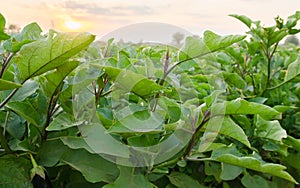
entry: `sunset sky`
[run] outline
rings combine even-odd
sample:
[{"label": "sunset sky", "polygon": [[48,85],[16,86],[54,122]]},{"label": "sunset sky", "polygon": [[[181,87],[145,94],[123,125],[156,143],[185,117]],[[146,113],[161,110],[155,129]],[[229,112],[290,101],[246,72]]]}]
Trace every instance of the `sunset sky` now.
[{"label": "sunset sky", "polygon": [[118,28],[132,24],[146,22],[156,22],[172,24],[187,30],[191,33],[201,35],[203,31],[208,29],[221,34],[227,34],[236,33],[243,34],[247,29],[243,24],[233,18],[228,16],[230,14],[241,14],[246,15],[254,20],[260,20],[267,26],[274,23],[274,18],[278,15],[285,19],[288,16],[294,13],[297,9],[300,10],[300,0],[208,0],[131,0],[60,0],[28,0],[24,1],[18,0],[1,0],[0,11],[5,17],[8,24],[15,24],[22,27],[26,24],[36,21],[46,32],[50,27],[60,31],[87,31],[102,36]]}]

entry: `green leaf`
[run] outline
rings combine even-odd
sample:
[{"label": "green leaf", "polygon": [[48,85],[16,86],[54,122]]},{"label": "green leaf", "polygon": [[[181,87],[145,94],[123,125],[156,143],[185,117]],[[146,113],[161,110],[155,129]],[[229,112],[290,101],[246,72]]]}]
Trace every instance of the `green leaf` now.
[{"label": "green leaf", "polygon": [[284,161],[285,164],[290,166],[298,170],[299,172],[300,168],[300,163],[299,159],[300,155],[299,153],[294,154],[296,153],[288,153],[290,154],[280,160]]},{"label": "green leaf", "polygon": [[293,79],[299,76],[300,74],[300,62],[299,60],[294,62],[290,64],[289,64],[286,74],[285,78],[285,82]]},{"label": "green leaf", "polygon": [[109,183],[113,182],[116,178],[119,172],[117,168],[116,164],[110,162],[102,158],[100,155],[96,154],[92,154],[86,151],[86,150],[81,149],[79,150],[71,150],[67,152],[62,156],[61,161],[69,165],[75,169],[79,171],[80,171],[87,181],[94,183],[103,181]]},{"label": "green leaf", "polygon": [[152,186],[150,182],[146,179],[144,175],[140,174],[135,174],[134,171],[135,169],[130,167],[118,166],[119,170],[120,170],[120,174],[116,180],[116,181],[110,184],[103,186],[103,188],[121,188],[125,186],[125,187],[136,188],[152,188]]},{"label": "green leaf", "polygon": [[288,134],[287,139],[286,137],[283,141],[284,143],[293,147],[293,149],[298,150],[296,151],[300,152],[300,140],[293,137],[289,135]]},{"label": "green leaf", "polygon": [[131,64],[130,59],[129,59],[127,54],[126,51],[120,51],[118,54],[118,68],[125,68],[129,66]]},{"label": "green leaf", "polygon": [[[265,119],[269,120],[267,119],[277,118],[280,114],[279,112],[275,110],[268,106],[262,104],[251,102],[249,102],[243,99],[241,99],[239,98],[234,100],[225,102],[226,109],[225,111],[225,115],[231,115],[250,114],[258,114]],[[223,108],[221,107],[225,104],[215,104],[214,108],[215,107],[216,109]]]},{"label": "green leaf", "polygon": [[37,160],[38,164],[42,165],[46,167],[52,167],[56,165],[60,160],[62,155],[68,151],[71,150],[65,145],[59,140],[61,139],[54,139],[50,140],[46,140],[41,146],[38,151],[37,156]]},{"label": "green leaf", "polygon": [[268,46],[272,46],[272,45],[281,41],[284,37],[288,35],[288,33],[286,29],[280,29],[282,30],[272,32],[270,33],[269,34],[268,39],[269,37]]},{"label": "green leaf", "polygon": [[179,58],[180,56],[180,60],[182,60],[194,57],[198,55],[203,54],[210,52],[210,51],[205,44],[202,38],[197,38],[189,36],[187,38],[186,36],[185,42],[183,48],[183,49],[180,53]]},{"label": "green leaf", "polygon": [[205,30],[203,40],[202,38],[188,37],[186,39],[183,49],[180,54],[180,60],[184,60],[185,59],[203,55],[225,48],[231,45],[244,39],[247,36],[236,35],[220,36],[216,34],[211,31],[206,31]]},{"label": "green leaf", "polygon": [[227,84],[228,83],[230,85],[234,86],[240,89],[242,89],[246,86],[246,82],[237,74],[236,73],[222,72],[223,77]]},{"label": "green leaf", "polygon": [[40,126],[41,121],[39,112],[36,109],[31,103],[26,101],[22,102],[18,101],[12,101],[14,102],[9,102],[7,105],[7,107],[15,112],[21,116],[29,122],[37,126]]},{"label": "green leaf", "polygon": [[211,179],[219,183],[223,180],[220,179],[221,167],[221,165],[219,163],[212,161],[204,161],[205,167],[205,174],[209,176],[209,179]]},{"label": "green leaf", "polygon": [[82,137],[66,136],[62,137],[60,137],[60,140],[67,146],[72,149],[84,149],[91,153],[95,153],[89,146]]},{"label": "green leaf", "polygon": [[180,107],[176,101],[163,96],[158,99],[158,103],[162,109],[163,108],[168,114],[168,119],[169,119],[168,123],[172,123],[176,122],[180,119],[181,115],[181,111]]},{"label": "green leaf", "polygon": [[233,14],[228,15],[232,17],[233,17],[239,20],[245,24],[250,30],[251,28],[251,26],[253,22],[250,18],[246,17],[248,16]]},{"label": "green leaf", "polygon": [[7,90],[9,90],[22,87],[22,85],[20,84],[5,80],[1,79],[0,80],[0,91]]},{"label": "green leaf", "polygon": [[220,36],[216,34],[211,31],[205,31],[204,34],[204,38],[205,44],[208,48],[210,51],[214,51],[222,49],[227,47],[231,45],[244,39],[247,36],[241,35],[234,35]]},{"label": "green leaf", "polygon": [[87,47],[95,38],[95,36],[87,33],[55,33],[52,31],[50,31],[49,36],[45,39],[40,39],[38,40],[23,46],[20,51],[17,55],[13,57],[12,61],[16,64],[22,81],[25,81],[30,78],[37,76],[46,72],[54,69],[64,64],[66,60],[75,55],[83,49]]},{"label": "green leaf", "polygon": [[69,62],[67,61],[62,65],[58,67],[57,67],[56,71],[46,75],[42,87],[44,91],[46,96],[50,98],[58,94],[61,90],[63,83],[63,81],[67,75],[71,72],[78,66],[79,62],[75,61],[71,61]]},{"label": "green leaf", "polygon": [[6,124],[7,123],[5,128],[8,133],[15,138],[21,140],[25,132],[26,127],[23,123],[23,122],[22,118],[15,113],[9,111],[5,112],[6,111],[0,111],[0,126],[2,126],[4,127],[7,115],[8,117]]},{"label": "green leaf", "polygon": [[246,176],[245,174],[241,180],[242,184],[247,188],[252,188],[256,187],[265,188],[271,188],[276,187],[276,183],[267,181],[267,180],[260,176],[256,175],[252,176],[247,173]]},{"label": "green leaf", "polygon": [[111,128],[106,132],[111,133],[156,133],[163,132],[160,128],[162,127],[163,123],[163,119],[159,113],[155,112],[150,112],[147,110],[142,110],[144,111],[139,111],[128,115],[128,116],[124,117],[111,126]]},{"label": "green leaf", "polygon": [[226,116],[227,117],[224,117],[223,123],[221,129],[219,131],[220,134],[233,138],[244,144],[248,147],[251,148],[250,141],[249,143],[248,138],[247,136],[241,127],[234,122],[231,118]]},{"label": "green leaf", "polygon": [[120,89],[124,91],[129,92],[130,91],[139,96],[146,97],[146,96],[150,96],[163,89],[163,87],[157,84],[155,81],[151,80],[140,74],[135,73],[129,70],[124,70],[106,66],[105,68],[104,66],[105,73],[114,80],[115,80],[115,89]]},{"label": "green leaf", "polygon": [[221,179],[226,181],[231,180],[233,180],[239,176],[242,172],[244,168],[238,166],[232,165],[225,163],[221,163],[221,167],[222,171],[220,175],[220,177]]},{"label": "green leaf", "polygon": [[6,40],[10,38],[10,36],[8,34],[4,33],[4,32],[6,21],[3,15],[0,13],[0,43],[2,40]]},{"label": "green leaf", "polygon": [[10,101],[22,101],[26,99],[28,97],[32,95],[36,92],[39,87],[38,83],[36,81],[32,80],[27,80],[22,86],[11,99]]},{"label": "green leaf", "polygon": [[252,156],[241,156],[243,157],[236,156],[232,154],[223,154],[215,158],[217,161],[227,163],[233,165],[242,167],[261,172],[270,174],[274,176],[280,177],[289,181],[296,183],[295,179],[288,173],[285,171],[286,167],[280,164],[268,163],[263,162]]},{"label": "green leaf", "polygon": [[280,124],[277,120],[271,121],[269,121],[265,120],[258,115],[256,120],[255,127],[256,125],[255,134],[256,136],[269,139],[274,140],[281,142],[283,138],[287,138],[287,134],[285,130],[285,129],[282,128]]},{"label": "green leaf", "polygon": [[148,147],[153,145],[158,144],[158,142],[160,138],[161,137],[157,134],[142,134],[144,135],[133,136],[127,139],[128,143],[130,146],[143,147]]},{"label": "green leaf", "polygon": [[71,127],[78,126],[82,124],[82,122],[75,122],[74,117],[74,116],[67,113],[62,113],[53,119],[53,120],[46,129],[48,131],[58,131],[67,129]]},{"label": "green leaf", "polygon": [[296,11],[296,13],[288,17],[287,21],[285,25],[286,27],[290,29],[297,25],[298,20],[300,20],[300,11]]},{"label": "green leaf", "polygon": [[4,45],[5,49],[11,52],[15,52],[19,51],[22,46],[26,44],[30,43],[40,38],[41,38],[41,34],[42,30],[38,24],[36,23],[31,23],[23,28],[23,30],[19,33],[15,35],[11,38],[11,40],[5,42]]},{"label": "green leaf", "polygon": [[0,167],[1,165],[0,172],[0,186],[4,188],[21,188],[28,187],[32,188],[33,187],[30,181],[29,172],[32,166],[31,165],[30,160],[27,159],[23,157],[16,157],[12,155],[5,155],[7,156],[2,156],[0,159]]},{"label": "green leaf", "polygon": [[183,173],[177,172],[172,172],[168,177],[171,183],[179,188],[204,188],[207,187],[200,184],[200,183],[191,177]]}]

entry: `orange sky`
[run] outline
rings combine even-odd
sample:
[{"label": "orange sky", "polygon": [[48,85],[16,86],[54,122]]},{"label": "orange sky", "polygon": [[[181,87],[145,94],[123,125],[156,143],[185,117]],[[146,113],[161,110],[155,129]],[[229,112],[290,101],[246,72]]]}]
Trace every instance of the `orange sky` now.
[{"label": "orange sky", "polygon": [[300,0],[294,0],[209,0],[146,0],[142,1],[134,0],[83,0],[47,0],[29,0],[25,1],[17,0],[1,0],[0,12],[5,16],[8,24],[16,24],[22,27],[26,24],[35,21],[46,31],[50,28],[54,28],[61,31],[88,31],[100,36],[121,27],[131,24],[145,22],[159,22],[172,24],[199,35],[205,30],[209,29],[221,34],[225,34],[238,33],[243,34],[247,29],[243,24],[228,16],[228,14],[243,14],[255,20],[259,19],[267,25],[274,24],[273,18],[279,15],[285,18],[294,13],[297,9],[300,10]]}]

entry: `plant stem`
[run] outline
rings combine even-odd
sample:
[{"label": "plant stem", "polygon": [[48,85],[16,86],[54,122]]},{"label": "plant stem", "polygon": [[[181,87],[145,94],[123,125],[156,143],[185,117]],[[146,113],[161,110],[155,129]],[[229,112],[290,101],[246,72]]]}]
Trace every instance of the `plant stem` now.
[{"label": "plant stem", "polygon": [[5,151],[5,152],[9,154],[13,153],[11,149],[9,147],[6,139],[3,133],[3,129],[0,125],[0,143],[2,147]]},{"label": "plant stem", "polygon": [[267,88],[267,90],[272,90],[282,86],[283,85],[291,81],[299,76],[300,76],[300,73],[291,78],[273,87]]},{"label": "plant stem", "polygon": [[210,111],[206,111],[203,116],[200,124],[196,129],[192,136],[186,149],[183,155],[183,158],[186,158],[190,153],[193,148],[197,142],[199,134],[199,132],[201,129],[206,123],[209,120],[210,116]]},{"label": "plant stem", "polygon": [[14,95],[19,89],[20,88],[15,88],[9,95],[5,100],[0,103],[0,110],[3,106],[7,105],[6,104]]},{"label": "plant stem", "polygon": [[[161,86],[163,86],[164,83],[166,78],[169,73],[168,72],[169,62],[170,64],[169,59],[169,51],[167,48],[165,59],[163,64],[164,66],[164,74],[162,78],[159,82],[158,84]],[[154,104],[151,110],[153,112],[155,111],[158,103],[159,94],[158,92],[155,96],[154,101],[155,99]]]},{"label": "plant stem", "polygon": [[271,62],[275,52],[279,43],[277,42],[274,47],[274,48],[271,53],[267,50],[266,54],[267,56],[267,79],[264,90],[263,91],[261,95],[262,97],[268,89],[270,85],[271,77]]},{"label": "plant stem", "polygon": [[0,71],[0,78],[2,78],[5,70],[6,69],[8,64],[11,60],[12,58],[15,54],[16,53],[9,53],[7,58],[5,60],[2,65],[2,67]]}]

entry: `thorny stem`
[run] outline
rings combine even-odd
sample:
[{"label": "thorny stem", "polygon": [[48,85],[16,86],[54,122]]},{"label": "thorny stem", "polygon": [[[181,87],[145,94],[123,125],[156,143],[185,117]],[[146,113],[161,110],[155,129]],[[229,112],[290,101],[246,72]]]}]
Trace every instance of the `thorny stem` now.
[{"label": "thorny stem", "polygon": [[6,129],[9,116],[9,112],[8,110],[6,115],[4,128],[0,127],[0,145],[2,146],[6,153],[13,153],[9,147],[7,141],[5,137],[5,129]]},{"label": "thorny stem", "polygon": [[9,96],[5,98],[5,100],[0,103],[0,109],[4,106],[5,106],[8,101],[12,98],[19,89],[20,88],[15,88],[9,95]]},{"label": "thorny stem", "polygon": [[11,60],[12,58],[15,54],[16,53],[8,53],[8,57],[6,57],[2,65],[2,67],[0,71],[0,78],[2,78],[5,70],[6,69],[8,64]]},{"label": "thorny stem", "polygon": [[[104,82],[104,86],[100,89],[99,87],[98,92],[96,86],[96,85],[92,87],[94,87],[95,101],[96,106],[99,102],[100,98],[102,95],[104,91],[104,89],[107,83],[108,83],[108,79],[106,78],[105,78]],[[93,83],[94,85],[94,82]]]},{"label": "thorny stem", "polygon": [[[164,74],[162,78],[159,82],[158,84],[161,86],[164,84],[166,78],[169,73],[168,74],[169,60],[170,62],[169,57],[169,51],[167,48],[165,59],[163,64],[164,66]],[[153,112],[155,111],[158,103],[159,93],[158,93],[155,95],[154,104],[151,110]]]},{"label": "thorny stem", "polygon": [[190,153],[193,148],[197,142],[199,134],[199,132],[201,129],[206,123],[210,118],[211,113],[210,112],[208,109],[204,114],[202,118],[201,122],[194,132],[185,151],[183,155],[183,158],[186,158]]},{"label": "thorny stem", "polygon": [[276,50],[279,43],[277,42],[274,47],[274,48],[271,53],[267,50],[267,54],[266,52],[267,58],[267,79],[264,90],[263,91],[261,95],[262,97],[268,89],[270,85],[271,77],[271,62],[274,54]]},{"label": "thorny stem", "polygon": [[175,68],[179,65],[183,63],[194,59],[197,58],[201,57],[216,51],[220,49],[216,49],[216,50],[211,51],[201,54],[197,55],[193,57],[188,58],[181,61],[175,63],[165,74],[166,77],[174,68]]},{"label": "thorny stem", "polygon": [[[11,149],[9,147],[7,141],[5,137],[5,133],[9,116],[9,112],[7,112],[5,120],[5,123],[4,128],[0,127],[0,142],[1,148],[2,146],[5,151],[5,152],[10,154],[13,153]],[[7,57],[5,59],[0,70],[0,80],[3,76],[4,72],[12,58],[15,54],[13,53],[9,53]],[[19,89],[14,89],[10,95],[3,101],[2,101],[0,105],[0,109],[9,101],[18,90]]]},{"label": "thorny stem", "polygon": [[49,104],[47,110],[47,115],[46,120],[43,131],[44,131],[43,134],[42,138],[44,139],[42,140],[46,140],[48,135],[48,132],[46,130],[47,127],[49,126],[51,118],[53,114],[52,115],[54,108],[55,110],[55,106],[57,101],[54,96],[53,94],[49,102]]}]

